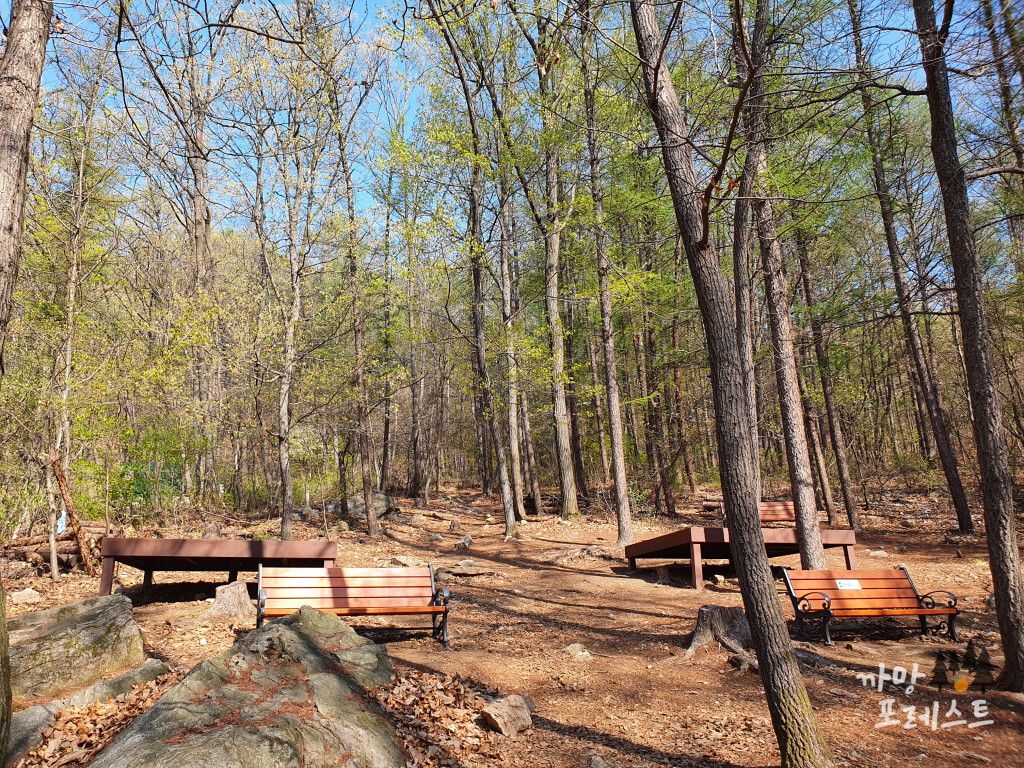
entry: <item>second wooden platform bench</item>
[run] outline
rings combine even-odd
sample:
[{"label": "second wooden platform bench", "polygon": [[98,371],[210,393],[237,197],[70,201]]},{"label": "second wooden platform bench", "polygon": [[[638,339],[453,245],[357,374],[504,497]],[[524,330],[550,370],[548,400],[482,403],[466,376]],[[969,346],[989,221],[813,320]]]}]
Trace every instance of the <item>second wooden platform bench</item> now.
[{"label": "second wooden platform bench", "polygon": [[953,622],[959,613],[956,596],[947,591],[934,591],[920,596],[905,567],[893,570],[850,570],[842,571],[782,569],[788,595],[792,601],[800,635],[807,638],[804,629],[804,620],[822,620],[824,640],[831,645],[829,622],[836,618],[895,616],[915,616],[919,618],[922,634],[928,631],[927,616],[947,617],[944,623],[952,639],[958,642]]},{"label": "second wooden platform bench", "polygon": [[258,577],[257,628],[265,619],[290,615],[305,605],[324,612],[345,616],[362,615],[431,615],[433,636],[441,640],[445,648],[449,648],[447,628],[450,593],[446,587],[436,585],[432,566],[409,568],[286,568],[260,567]]}]

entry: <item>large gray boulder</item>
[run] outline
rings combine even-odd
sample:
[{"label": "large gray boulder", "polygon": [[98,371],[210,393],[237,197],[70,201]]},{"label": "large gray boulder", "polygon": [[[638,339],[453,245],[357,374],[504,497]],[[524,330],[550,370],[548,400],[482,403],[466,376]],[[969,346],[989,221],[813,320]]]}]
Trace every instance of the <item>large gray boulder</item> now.
[{"label": "large gray boulder", "polygon": [[[382,493],[373,493],[374,508],[378,519],[385,519],[390,515],[397,511],[397,507],[390,496]],[[348,512],[346,517],[352,521],[360,522],[366,520],[366,507],[362,494],[347,499]],[[341,514],[341,504],[329,506],[337,514]]]},{"label": "large gray boulder", "polygon": [[131,601],[125,595],[109,595],[19,616],[8,621],[12,691],[15,698],[52,698],[59,692],[84,687],[115,672],[139,666],[146,661],[141,632],[133,617]]},{"label": "large gray boulder", "polygon": [[272,768],[339,766],[350,768],[401,768],[406,765],[393,729],[375,704],[370,703],[361,688],[381,685],[391,678],[393,671],[384,649],[361,637],[338,618],[304,607],[297,613],[249,633],[227,651],[200,664],[135,722],[91,764],[95,768]]}]

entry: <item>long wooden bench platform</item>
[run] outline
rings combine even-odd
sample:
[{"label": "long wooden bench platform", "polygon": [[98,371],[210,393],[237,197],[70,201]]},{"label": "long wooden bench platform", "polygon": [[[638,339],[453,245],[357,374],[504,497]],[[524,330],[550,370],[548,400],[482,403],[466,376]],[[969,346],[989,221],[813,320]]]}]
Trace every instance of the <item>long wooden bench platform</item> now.
[{"label": "long wooden bench platform", "polygon": [[337,550],[337,543],[323,540],[305,541],[267,541],[195,539],[124,538],[106,537],[101,544],[102,568],[99,595],[109,595],[112,589],[115,563],[121,563],[144,571],[144,586],[152,585],[153,571],[175,571],[228,572],[230,581],[234,581],[239,572],[256,572],[259,565],[298,567],[327,567],[333,565]]},{"label": "long wooden bench platform", "polygon": [[[636,570],[638,559],[689,559],[694,587],[697,591],[703,590],[703,560],[731,560],[732,554],[728,527],[692,526],[626,546],[625,553],[630,569]],[[799,547],[795,528],[783,528],[761,527],[768,558],[773,558],[799,553]],[[855,531],[847,529],[821,529],[821,536],[824,549],[842,547],[847,568],[856,568],[855,545]],[[762,526],[771,523],[796,521],[793,502],[762,501],[760,507]]]},{"label": "long wooden bench platform", "polygon": [[941,590],[920,595],[904,567],[894,570],[809,571],[782,569],[788,595],[793,603],[799,633],[808,640],[804,627],[804,620],[822,620],[824,641],[832,645],[829,629],[830,621],[837,618],[895,616],[918,616],[923,634],[928,631],[927,616],[949,617],[938,626],[945,625],[952,639],[958,642],[954,625],[955,618],[959,613],[956,596],[950,592]]},{"label": "long wooden bench platform", "polygon": [[261,567],[258,576],[257,628],[266,618],[290,615],[304,606],[339,615],[393,615],[424,614],[432,616],[432,634],[441,640],[445,648],[450,648],[447,630],[450,593],[446,587],[436,587],[433,566],[410,568],[338,568],[304,569]]}]

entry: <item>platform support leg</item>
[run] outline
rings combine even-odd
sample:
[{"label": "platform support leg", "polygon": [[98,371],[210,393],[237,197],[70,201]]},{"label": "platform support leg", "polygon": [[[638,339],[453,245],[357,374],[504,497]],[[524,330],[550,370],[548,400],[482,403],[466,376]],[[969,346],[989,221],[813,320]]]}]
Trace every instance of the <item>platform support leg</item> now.
[{"label": "platform support leg", "polygon": [[691,569],[693,580],[693,586],[696,591],[702,591],[704,587],[703,582],[703,568],[701,556],[701,544],[697,543],[691,543]]},{"label": "platform support leg", "polygon": [[153,570],[144,570],[143,588],[152,586],[153,582]]},{"label": "platform support leg", "polygon": [[114,571],[114,559],[111,557],[103,557],[102,562],[101,577],[99,591],[99,596],[105,596],[111,594]]},{"label": "platform support leg", "polygon": [[228,577],[228,583],[232,583],[236,581],[237,580],[238,572],[236,571],[230,571]]},{"label": "platform support leg", "polygon": [[856,570],[856,558],[853,545],[844,545],[844,556],[847,568],[847,570]]}]

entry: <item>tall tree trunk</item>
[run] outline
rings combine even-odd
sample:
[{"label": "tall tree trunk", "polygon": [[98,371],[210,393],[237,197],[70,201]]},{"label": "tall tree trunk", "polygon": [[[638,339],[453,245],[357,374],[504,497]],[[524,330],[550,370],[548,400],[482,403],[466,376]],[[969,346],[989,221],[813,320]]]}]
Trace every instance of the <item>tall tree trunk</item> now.
[{"label": "tall tree trunk", "polygon": [[516,325],[513,304],[512,251],[510,222],[511,196],[504,176],[501,181],[499,221],[501,240],[499,247],[500,284],[502,301],[502,317],[505,333],[505,344],[507,388],[507,408],[506,412],[509,440],[509,458],[511,473],[512,491],[516,520],[525,517],[524,490],[519,422],[518,365],[516,358]]},{"label": "tall tree trunk", "polygon": [[23,236],[27,191],[27,179],[32,129],[53,15],[53,4],[48,0],[12,0],[5,48],[0,64],[0,377],[4,372],[3,357],[23,249]]},{"label": "tall tree trunk", "polygon": [[663,44],[652,0],[630,0],[631,15],[641,64],[648,105],[656,125],[676,218],[684,244],[704,323],[710,361],[723,494],[734,546],[734,559],[770,712],[785,768],[831,768],[834,763],[814,715],[793,650],[764,547],[759,515],[757,454],[750,418],[749,391],[743,377],[745,366],[736,334],[736,306],[711,241],[706,202],[700,195],[681,107],[661,53]]},{"label": "tall tree trunk", "polygon": [[[6,595],[2,582],[0,582],[0,762],[6,763],[6,756],[9,743],[12,708],[11,667],[9,657],[9,639],[6,621]],[[56,548],[51,546],[51,550]]]},{"label": "tall tree trunk", "polygon": [[594,409],[599,439],[603,482],[605,486],[611,485],[611,469],[609,457],[603,405],[600,395],[601,390],[598,359],[595,347],[595,340],[592,335],[588,334],[587,345],[587,353],[591,377],[592,395],[591,404]]},{"label": "tall tree trunk", "polygon": [[839,521],[834,499],[826,461],[822,448],[813,406],[808,395],[805,383],[798,370],[798,381],[803,409],[805,429],[814,460],[818,479],[818,485],[822,502],[826,510],[829,528],[839,527]]},{"label": "tall tree trunk", "polygon": [[913,5],[922,54],[931,124],[931,148],[942,197],[961,327],[970,398],[974,414],[973,428],[978,457],[996,609],[1005,661],[998,683],[1003,689],[1024,692],[1024,588],[1014,515],[1012,478],[1009,468],[999,400],[991,357],[982,285],[983,278],[972,227],[965,173],[958,157],[956,129],[944,51],[944,33],[937,28],[932,0],[914,0]]},{"label": "tall tree trunk", "polygon": [[855,500],[853,482],[850,475],[847,448],[840,421],[840,417],[825,340],[822,319],[815,314],[818,302],[812,281],[806,244],[799,230],[797,236],[797,247],[801,270],[801,278],[806,306],[811,310],[811,329],[831,440],[836,459],[837,470],[849,524],[852,529],[857,529],[859,525],[859,509]]},{"label": "tall tree trunk", "polygon": [[[931,379],[917,323],[912,313],[910,292],[904,276],[890,193],[885,173],[880,142],[876,129],[874,105],[866,85],[860,88],[865,118],[869,148],[871,153],[875,192],[878,200],[906,343],[913,363],[936,446],[956,513],[961,533],[973,533],[974,529],[969,507],[946,426],[946,420],[937,389]],[[870,66],[862,44],[861,19],[856,0],[848,0],[854,38],[857,65],[866,81],[870,76]]]},{"label": "tall tree trunk", "polygon": [[370,446],[370,426],[366,369],[359,261],[356,241],[357,237],[354,184],[347,152],[347,144],[344,136],[339,135],[339,152],[344,180],[347,209],[347,249],[352,296],[352,322],[355,359],[355,374],[357,394],[357,448],[359,457],[362,492],[366,515],[368,535],[372,540],[380,536],[380,527],[375,510],[372,477],[372,458]]},{"label": "tall tree trunk", "polygon": [[566,379],[566,394],[570,428],[571,450],[573,459],[574,475],[578,497],[586,501],[588,494],[586,483],[586,472],[583,460],[582,438],[578,410],[578,398],[576,386],[575,361],[576,317],[576,293],[570,265],[565,263],[565,282],[569,284],[570,288],[566,312],[567,332],[565,338],[565,343],[567,362]]},{"label": "tall tree trunk", "polygon": [[533,498],[535,514],[541,514],[544,510],[544,502],[542,497],[536,458],[535,448],[533,440],[529,414],[529,402],[525,392],[519,397],[519,413],[522,431],[527,480]]},{"label": "tall tree trunk", "polygon": [[769,7],[766,0],[757,0],[754,25],[749,44],[750,85],[744,111],[744,124],[749,162],[746,167],[754,176],[752,210],[758,236],[764,274],[766,298],[775,364],[776,380],[802,567],[808,570],[823,570],[827,568],[817,515],[813,480],[796,369],[793,329],[781,247],[778,238],[774,212],[768,188],[767,139],[768,122],[765,71],[768,64],[766,57],[766,36],[769,23]]}]

